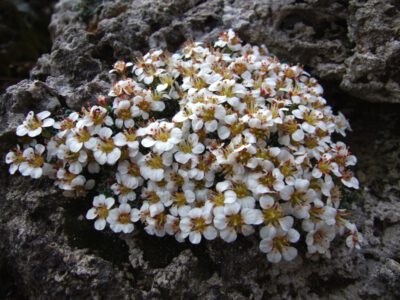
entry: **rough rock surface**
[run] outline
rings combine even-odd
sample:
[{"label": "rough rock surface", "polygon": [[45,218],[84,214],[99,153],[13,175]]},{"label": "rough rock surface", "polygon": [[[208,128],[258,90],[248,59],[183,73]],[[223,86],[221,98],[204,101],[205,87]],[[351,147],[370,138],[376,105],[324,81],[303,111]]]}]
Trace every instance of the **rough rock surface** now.
[{"label": "rough rock surface", "polygon": [[95,99],[97,94],[106,93],[110,85],[108,70],[115,60],[132,58],[152,47],[164,47],[174,52],[187,38],[211,40],[223,29],[234,28],[245,41],[257,44],[265,43],[281,60],[302,64],[324,82],[327,99],[349,117],[354,131],[349,135],[348,142],[359,159],[357,173],[362,185],[361,191],[346,194],[347,204],[366,241],[362,251],[350,253],[339,239],[330,260],[300,257],[291,263],[271,265],[258,250],[256,239],[241,239],[230,245],[217,241],[204,243],[197,247],[176,243],[174,239],[149,237],[139,230],[132,236],[119,236],[105,232],[95,232],[82,215],[88,205],[88,199],[66,200],[47,180],[33,181],[25,178],[8,176],[6,166],[1,162],[0,188],[3,196],[0,201],[0,298],[17,299],[295,299],[398,299],[400,295],[400,137],[399,104],[375,104],[364,101],[399,103],[400,21],[399,1],[370,0],[366,1],[321,1],[173,0],[121,0],[117,1],[61,0],[56,6],[50,27],[53,43],[51,53],[41,56],[31,74],[31,78],[11,87],[1,96],[0,113],[0,152],[4,154],[15,141],[13,131],[27,111],[47,109],[56,112],[61,106],[76,109]]}]

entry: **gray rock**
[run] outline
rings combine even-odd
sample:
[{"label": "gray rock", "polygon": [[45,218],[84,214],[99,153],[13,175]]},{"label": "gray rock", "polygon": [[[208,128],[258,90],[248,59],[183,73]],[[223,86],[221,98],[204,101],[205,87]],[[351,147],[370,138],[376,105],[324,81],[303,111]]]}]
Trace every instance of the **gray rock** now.
[{"label": "gray rock", "polygon": [[329,260],[301,255],[291,263],[271,265],[259,251],[256,238],[241,238],[231,245],[218,241],[203,243],[197,247],[176,243],[174,239],[149,237],[139,229],[135,235],[120,236],[107,232],[96,232],[82,216],[89,204],[88,199],[66,200],[47,180],[33,181],[16,176],[8,176],[6,166],[1,162],[0,186],[3,196],[0,202],[0,298],[55,299],[275,299],[395,299],[399,297],[399,275],[400,243],[398,235],[400,218],[400,140],[398,115],[400,111],[398,104],[372,104],[365,101],[399,103],[399,4],[394,1],[316,1],[176,0],[172,1],[142,0],[97,1],[85,0],[62,0],[56,5],[50,26],[53,43],[51,53],[41,56],[31,74],[31,78],[11,87],[1,96],[0,117],[0,148],[3,153],[15,143],[14,130],[27,111],[48,109],[55,113],[61,107],[79,110],[81,105],[94,102],[98,94],[107,93],[111,82],[107,71],[117,59],[132,59],[153,47],[162,47],[174,52],[187,39],[213,40],[221,30],[233,27],[244,41],[256,44],[265,43],[272,52],[285,61],[304,64],[308,70],[322,80],[327,92],[327,99],[349,117],[354,131],[347,140],[359,160],[357,172],[363,188],[358,192],[345,193],[345,203],[353,212],[353,217],[366,239],[362,252],[349,252],[339,238]]}]

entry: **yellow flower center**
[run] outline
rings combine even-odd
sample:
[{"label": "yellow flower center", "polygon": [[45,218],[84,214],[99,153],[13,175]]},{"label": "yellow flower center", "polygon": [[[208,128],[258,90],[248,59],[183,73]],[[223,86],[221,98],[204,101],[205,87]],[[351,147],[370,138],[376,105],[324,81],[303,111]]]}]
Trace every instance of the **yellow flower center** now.
[{"label": "yellow flower center", "polygon": [[318,167],[323,174],[328,174],[330,172],[330,168],[328,163],[324,161],[320,161],[318,164]]},{"label": "yellow flower center", "polygon": [[271,172],[268,173],[258,179],[259,183],[265,186],[266,186],[271,189],[273,188],[273,184],[275,183],[276,179],[272,174]]},{"label": "yellow flower center", "polygon": [[155,101],[160,101],[163,97],[164,96],[160,93],[156,91],[153,91],[152,94],[152,100]]},{"label": "yellow flower center", "polygon": [[247,188],[245,184],[243,183],[239,183],[234,186],[234,189],[233,189],[236,194],[238,198],[243,198],[251,195]]},{"label": "yellow flower center", "polygon": [[280,168],[281,173],[286,177],[290,176],[292,174],[296,171],[296,167],[293,165],[292,165],[290,161],[288,161],[284,163]]},{"label": "yellow flower center", "polygon": [[106,219],[108,217],[109,211],[105,205],[103,204],[99,206],[96,210],[96,212],[99,218],[102,219]]},{"label": "yellow flower center", "polygon": [[156,225],[157,229],[162,229],[167,220],[167,215],[165,213],[161,213],[156,216],[155,217],[156,221]]},{"label": "yellow flower center", "polygon": [[127,224],[131,223],[131,218],[130,213],[122,213],[120,214],[119,214],[118,218],[118,222],[121,224]]},{"label": "yellow flower center", "polygon": [[147,197],[151,203],[158,203],[160,201],[160,197],[158,195],[155,191],[150,191],[149,193],[148,191]]},{"label": "yellow flower center", "polygon": [[242,123],[238,122],[236,123],[234,123],[231,127],[231,131],[233,136],[235,136],[242,133],[244,131],[245,127],[246,126]]},{"label": "yellow flower center", "polygon": [[239,63],[235,63],[233,68],[233,72],[239,75],[243,74],[247,69],[246,65],[244,63],[238,62]]},{"label": "yellow flower center", "polygon": [[66,159],[66,160],[70,161],[74,161],[73,162],[78,160],[80,155],[78,151],[77,153],[72,152],[68,152],[65,157]]},{"label": "yellow flower center", "polygon": [[83,129],[76,133],[78,141],[82,143],[87,142],[90,138],[91,136],[89,132],[85,127],[84,129]]},{"label": "yellow flower center", "polygon": [[206,229],[207,225],[204,219],[200,217],[201,218],[197,218],[193,219],[193,227],[194,231],[202,232]]},{"label": "yellow flower center", "polygon": [[283,236],[276,236],[273,240],[273,249],[275,249],[279,251],[280,252],[282,252],[283,248],[289,246],[290,244],[287,238]]},{"label": "yellow flower center", "polygon": [[132,118],[132,116],[131,112],[129,108],[125,108],[127,109],[122,109],[118,111],[117,115],[118,117],[119,118],[123,120],[128,120]]},{"label": "yellow flower center", "polygon": [[107,140],[103,140],[101,146],[101,150],[106,153],[110,153],[114,150],[115,146],[112,139],[105,139]]},{"label": "yellow flower center", "polygon": [[33,159],[30,161],[30,165],[35,168],[42,167],[44,162],[44,158],[43,157],[39,155],[35,155]]},{"label": "yellow flower center", "polygon": [[244,149],[241,151],[240,151],[238,155],[236,160],[238,160],[236,161],[242,164],[245,164],[251,159],[253,155],[246,151],[248,150]]},{"label": "yellow flower center", "polygon": [[306,136],[304,140],[304,143],[307,148],[312,149],[316,148],[318,146],[318,142],[317,138],[313,137]]},{"label": "yellow flower center", "polygon": [[243,219],[241,215],[242,214],[238,214],[234,215],[228,216],[228,225],[229,227],[233,227],[238,231],[240,231],[240,228],[243,224]]},{"label": "yellow flower center", "polygon": [[150,168],[155,169],[161,169],[163,168],[163,164],[162,157],[159,155],[153,155],[147,162],[147,164]]},{"label": "yellow flower center", "polygon": [[93,112],[92,119],[95,125],[101,125],[103,122],[106,116],[106,115],[103,111],[99,110],[96,110]]},{"label": "yellow flower center", "polygon": [[128,173],[132,176],[136,176],[134,177],[140,176],[140,169],[138,165],[134,163],[131,163],[128,168]]},{"label": "yellow flower center", "polygon": [[263,211],[263,215],[265,224],[268,225],[268,224],[277,225],[279,224],[279,219],[283,218],[284,217],[284,213],[281,207],[277,204],[268,209],[264,210]]},{"label": "yellow flower center", "polygon": [[288,134],[288,135],[292,134],[296,131],[298,127],[296,121],[292,120],[290,120],[284,123],[279,126],[280,127],[284,134]]},{"label": "yellow flower center", "polygon": [[28,121],[27,125],[28,129],[32,131],[36,129],[41,127],[42,125],[42,121],[37,118],[36,117],[35,115],[33,118]]},{"label": "yellow flower center", "polygon": [[229,98],[234,97],[233,86],[228,86],[230,87],[224,86],[221,91],[220,94]]},{"label": "yellow flower center", "polygon": [[225,202],[225,197],[223,193],[217,193],[219,194],[215,194],[211,199],[211,200],[214,204],[216,206],[223,206]]},{"label": "yellow flower center", "polygon": [[201,90],[201,89],[206,87],[207,85],[203,78],[199,77],[193,77],[192,80],[193,85],[196,89]]},{"label": "yellow flower center", "polygon": [[303,116],[304,120],[311,125],[315,125],[317,121],[316,115],[311,112],[305,112]]},{"label": "yellow flower center", "polygon": [[207,121],[211,121],[215,120],[215,108],[210,108],[208,109],[204,109],[203,112],[203,120],[207,122]]},{"label": "yellow flower center", "polygon": [[324,208],[320,207],[318,207],[312,206],[309,211],[310,215],[310,219],[315,222],[321,220],[321,216],[324,212]]},{"label": "yellow flower center", "polygon": [[298,205],[302,206],[308,199],[305,193],[303,192],[295,191],[291,196],[290,202],[291,202],[292,207]]},{"label": "yellow flower center", "polygon": [[152,110],[151,103],[145,100],[140,101],[137,105],[142,111],[146,112],[150,112]]},{"label": "yellow flower center", "polygon": [[178,206],[182,206],[186,204],[186,198],[184,193],[180,192],[176,193],[175,193],[174,197],[174,201]]},{"label": "yellow flower center", "polygon": [[171,135],[169,131],[163,130],[159,130],[154,136],[155,139],[159,141],[166,142],[168,141]]},{"label": "yellow flower center", "polygon": [[61,131],[65,131],[65,130],[74,128],[74,121],[72,121],[72,120],[68,118],[66,119],[61,122],[60,129]]},{"label": "yellow flower center", "polygon": [[119,190],[121,195],[126,195],[132,191],[131,189],[125,186],[121,185],[120,184]]},{"label": "yellow flower center", "polygon": [[184,153],[188,153],[188,154],[192,153],[192,144],[188,142],[183,142],[179,147],[182,152]]}]

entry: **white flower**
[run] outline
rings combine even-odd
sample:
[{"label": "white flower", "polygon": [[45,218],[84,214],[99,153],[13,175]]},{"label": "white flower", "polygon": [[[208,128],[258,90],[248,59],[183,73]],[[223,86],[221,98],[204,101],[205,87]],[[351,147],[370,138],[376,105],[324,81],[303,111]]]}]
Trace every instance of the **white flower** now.
[{"label": "white flower", "polygon": [[170,150],[177,144],[181,141],[182,134],[182,130],[176,127],[174,127],[174,123],[172,123],[161,121],[163,122],[154,122],[149,125],[145,128],[140,128],[137,132],[139,136],[147,135],[142,139],[141,143],[144,147],[148,148],[152,148],[153,151],[160,154]]},{"label": "white flower", "polygon": [[115,143],[115,137],[113,138],[111,137],[113,133],[110,128],[104,127],[99,130],[99,138],[96,147],[94,151],[94,157],[99,164],[102,165],[106,164],[112,165],[117,162],[121,155],[121,151]]},{"label": "white flower", "polygon": [[66,145],[61,144],[58,148],[57,153],[57,157],[61,160],[62,160],[69,165],[68,168],[69,171],[74,174],[80,174],[82,171],[83,167],[86,163],[88,157],[86,151],[82,150],[76,153],[71,151],[70,150]]},{"label": "white flower", "polygon": [[135,162],[126,160],[121,162],[118,165],[118,172],[121,179],[122,180],[128,184],[128,185],[137,187],[142,185],[143,183],[143,179],[140,175],[140,166]]},{"label": "white flower", "polygon": [[141,196],[144,199],[149,200],[149,207],[150,217],[154,217],[164,211],[166,206],[170,206],[172,204],[171,195],[169,191],[160,189],[157,185],[156,183],[149,181],[148,184],[147,188],[143,188]]},{"label": "white flower", "polygon": [[118,128],[123,128],[121,127],[129,128],[133,127],[135,124],[135,120],[134,122],[133,117],[137,108],[134,105],[133,107],[131,102],[127,100],[123,100],[119,102],[117,106],[114,110],[114,114],[116,115],[115,124]]},{"label": "white flower", "polygon": [[280,191],[280,195],[283,200],[288,201],[295,217],[300,218],[308,218],[309,216],[310,204],[317,199],[317,194],[313,189],[309,189],[310,183],[308,180],[302,179],[296,179],[293,185],[287,185]]},{"label": "white flower", "polygon": [[189,239],[192,244],[199,244],[201,241],[203,235],[206,240],[214,240],[217,236],[217,231],[212,224],[212,215],[208,211],[201,208],[194,208],[189,212],[187,217],[181,219],[180,228],[184,236],[185,237],[189,236]]},{"label": "white flower", "polygon": [[333,161],[332,156],[332,155],[331,155],[327,153],[323,154],[321,159],[319,160],[317,165],[315,165],[312,171],[312,174],[314,178],[321,178],[324,174],[325,178],[326,176],[330,176],[330,173],[332,173],[338,177],[341,177],[342,175],[339,170],[337,163]]},{"label": "white flower", "polygon": [[95,181],[92,179],[86,180],[86,179],[83,175],[79,175],[74,177],[73,176],[73,180],[69,179],[69,182],[63,186],[64,191],[63,195],[67,197],[82,197],[86,195],[88,190],[92,190],[95,185]]},{"label": "white flower", "polygon": [[134,111],[134,116],[137,117],[141,116],[144,120],[148,120],[151,112],[159,112],[164,110],[165,108],[165,103],[162,101],[153,99],[153,94],[150,92],[148,92],[143,95],[138,95],[133,98],[134,105],[139,109]]},{"label": "white flower", "polygon": [[125,80],[121,80],[114,84],[108,95],[114,97],[121,97],[119,98],[115,98],[118,99],[123,99],[126,95],[130,96],[136,93],[141,91],[141,90],[138,86],[137,82],[134,81],[130,78],[129,78]]},{"label": "white flower", "polygon": [[180,143],[177,145],[178,150],[174,155],[175,160],[181,164],[185,164],[190,160],[196,164],[197,166],[199,154],[203,153],[205,149],[205,146],[199,142],[199,138],[197,134],[193,133],[194,134],[191,134]]},{"label": "white flower", "polygon": [[60,121],[54,123],[53,127],[59,130],[59,133],[57,133],[57,136],[61,138],[65,136],[67,134],[75,127],[76,123],[79,118],[79,114],[76,112],[72,112],[68,117]]},{"label": "white flower", "polygon": [[137,77],[139,81],[143,81],[146,85],[150,85],[153,81],[155,77],[160,75],[162,73],[162,69],[157,68],[163,65],[162,61],[160,60],[160,56],[163,52],[160,50],[153,50],[152,52],[147,54],[133,66],[133,72]]},{"label": "white flower", "polygon": [[192,190],[187,190],[183,192],[175,192],[172,196],[173,205],[170,208],[171,214],[175,216],[186,217],[188,214],[191,208],[190,204],[194,202],[196,198],[195,194]]},{"label": "white flower", "polygon": [[351,130],[350,124],[349,123],[345,117],[340,111],[338,116],[335,116],[335,131],[339,133],[343,136],[346,136],[346,132],[345,131],[350,129]]},{"label": "white flower", "polygon": [[283,176],[278,168],[273,168],[273,165],[268,165],[263,173],[251,173],[248,177],[247,183],[248,187],[252,191],[257,194],[262,194],[271,192],[276,191],[278,192],[285,188],[285,185],[283,181],[284,177]]},{"label": "white flower", "polygon": [[296,243],[299,239],[300,235],[299,232],[294,229],[290,229],[290,230],[286,232],[281,230],[278,231],[275,236],[271,237],[266,237],[260,241],[260,250],[265,253],[267,253],[267,260],[273,263],[277,263],[283,259],[287,261],[291,261],[296,257],[298,252],[297,249],[291,246],[290,247],[291,243]]},{"label": "white flower", "polygon": [[6,163],[10,165],[9,169],[9,173],[11,174],[15,174],[15,172],[19,169],[21,162],[22,164],[25,160],[23,153],[20,149],[19,145],[18,147],[17,147],[13,150],[8,152],[5,159]]},{"label": "white flower", "polygon": [[119,73],[124,74],[126,70],[126,68],[133,66],[134,65],[130,62],[126,63],[123,61],[118,61],[113,65],[113,69],[108,72],[112,73],[116,72]]},{"label": "white flower", "polygon": [[88,128],[84,127],[80,129],[76,128],[72,129],[70,134],[68,135],[66,140],[66,144],[72,152],[79,152],[82,148],[84,145],[87,150],[93,150],[95,147],[97,143],[97,138],[93,137],[92,138],[92,133],[90,132]]},{"label": "white flower", "polygon": [[106,198],[105,194],[101,194],[99,195],[94,197],[93,202],[93,208],[89,209],[86,215],[86,218],[90,220],[96,219],[94,226],[96,230],[102,230],[105,228],[106,224],[106,220],[109,214],[110,207],[111,208],[114,204],[115,200],[114,199],[110,197]]},{"label": "white flower", "polygon": [[303,219],[302,223],[302,227],[306,232],[310,232],[310,231],[315,229],[316,225],[320,223],[321,222],[323,222],[328,225],[335,225],[336,221],[336,217],[337,211],[338,210],[333,207],[329,206],[318,206],[314,204],[315,205],[311,207],[309,211],[310,217],[309,219]]},{"label": "white flower", "polygon": [[19,170],[23,176],[30,176],[36,179],[40,177],[49,173],[51,166],[45,162],[44,153],[46,147],[40,144],[36,144],[34,148],[26,148],[23,152],[23,156],[24,160],[19,166]]},{"label": "white flower", "polygon": [[146,224],[147,224],[144,229],[145,229],[146,233],[150,235],[156,235],[157,237],[161,237],[165,236],[166,230],[167,215],[164,211],[159,213],[153,217],[149,215],[146,219]]},{"label": "white flower", "polygon": [[214,210],[214,226],[220,230],[220,235],[223,240],[227,242],[231,242],[235,241],[237,237],[237,233],[241,233],[245,236],[251,235],[254,231],[254,227],[250,225],[260,224],[262,222],[262,218],[259,210],[254,209],[246,208],[241,209],[240,204],[236,202],[237,203],[226,204],[225,206],[218,209]]},{"label": "white flower", "polygon": [[303,105],[300,105],[297,109],[293,110],[292,113],[295,117],[299,119],[304,120],[302,124],[301,123],[301,128],[306,132],[311,134],[315,133],[317,126],[321,128],[326,130],[326,128],[325,124],[321,121],[323,117],[323,113],[317,110],[313,110]]},{"label": "white flower", "polygon": [[120,203],[125,203],[128,201],[132,201],[136,199],[136,193],[133,191],[138,187],[139,181],[134,181],[130,180],[126,177],[123,177],[119,174],[116,175],[117,182],[112,185],[111,188],[116,196],[117,195],[118,195],[118,199]]},{"label": "white flower", "polygon": [[134,217],[133,217],[131,208],[129,204],[123,203],[118,207],[111,210],[110,211],[108,216],[106,220],[110,225],[111,230],[117,233],[121,232],[125,233],[129,233],[133,231],[134,229],[133,221]]},{"label": "white flower", "polygon": [[243,97],[247,92],[246,88],[243,85],[239,84],[234,80],[229,80],[225,79],[225,80],[215,82],[208,87],[209,91],[216,92],[220,95],[218,96],[219,100],[219,103],[227,102],[234,110],[242,112],[245,109],[246,105],[244,102],[241,102],[240,97]]},{"label": "white flower", "polygon": [[359,250],[361,249],[361,245],[363,241],[363,236],[356,230],[353,231],[355,232],[352,232],[347,236],[346,240],[346,244],[350,249],[354,249],[354,248]]},{"label": "white flower", "polygon": [[285,214],[285,212],[279,203],[274,200],[271,196],[265,195],[259,198],[260,205],[262,209],[262,213],[264,225],[260,230],[260,238],[270,238],[274,237],[279,230],[287,232],[292,228],[294,221],[293,217]]},{"label": "white flower", "polygon": [[218,122],[224,120],[226,115],[226,111],[223,105],[218,105],[206,103],[207,104],[199,103],[194,104],[192,109],[193,113],[190,117],[192,121],[192,127],[195,133],[204,127],[207,132],[215,132],[218,128]]},{"label": "white flower", "polygon": [[168,214],[166,217],[165,228],[165,232],[170,235],[174,235],[176,240],[179,242],[183,242],[185,238],[180,229],[179,222],[180,224],[180,218]]},{"label": "white flower", "polygon": [[161,181],[164,177],[164,171],[165,167],[171,165],[172,161],[172,155],[168,155],[168,152],[162,155],[156,154],[152,154],[150,153],[143,157],[139,160],[140,170],[141,175],[146,179],[149,179],[157,182]]},{"label": "white flower", "polygon": [[308,252],[312,254],[317,252],[321,254],[325,254],[329,251],[330,243],[334,239],[335,235],[335,226],[330,226],[324,223],[318,223],[315,228],[315,229],[309,232],[306,237],[306,243],[308,248]]},{"label": "white flower", "polygon": [[215,47],[219,47],[224,48],[225,46],[229,47],[232,51],[239,51],[242,47],[240,39],[238,37],[235,32],[231,29],[230,28],[228,32],[224,32],[220,35],[219,39],[214,45]]},{"label": "white flower", "polygon": [[132,209],[131,214],[132,218],[130,219],[134,222],[136,222],[141,221],[143,224],[150,215],[149,208],[149,203],[146,201],[145,200],[140,208],[141,209],[134,208]]},{"label": "white flower", "polygon": [[359,187],[359,183],[356,177],[355,178],[353,174],[351,171],[347,170],[345,171],[344,171],[341,178],[341,182],[346,186],[350,188],[358,189]]},{"label": "white flower", "polygon": [[94,106],[88,111],[84,110],[84,114],[83,118],[78,121],[76,127],[80,129],[80,128],[85,127],[91,127],[94,132],[98,132],[99,129],[104,125],[108,126],[112,126],[113,125],[113,121],[111,117],[109,116],[106,108],[99,106]]},{"label": "white flower", "polygon": [[[225,181],[219,182],[216,186],[217,191],[224,194],[224,203],[228,204],[232,203],[237,202],[244,208],[254,208],[255,200],[250,191],[247,187],[245,181],[237,179],[232,179],[232,181]],[[241,177],[240,175],[235,177]]]},{"label": "white flower", "polygon": [[48,127],[53,126],[53,125],[55,121],[51,118],[47,118],[50,116],[50,112],[46,111],[41,112],[35,115],[34,111],[30,111],[27,116],[23,123],[19,126],[17,127],[16,134],[19,136],[23,136],[27,135],[30,137],[35,137],[41,134],[42,132],[42,128],[44,127]]}]

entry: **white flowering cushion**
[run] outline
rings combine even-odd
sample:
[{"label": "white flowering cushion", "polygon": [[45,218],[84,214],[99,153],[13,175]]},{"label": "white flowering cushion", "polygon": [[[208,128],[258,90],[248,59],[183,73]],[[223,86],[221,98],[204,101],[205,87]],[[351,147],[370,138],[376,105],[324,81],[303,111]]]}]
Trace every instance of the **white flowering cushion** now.
[{"label": "white flowering cushion", "polygon": [[[107,98],[99,96],[99,104],[53,121],[49,112],[30,113],[16,132],[18,136],[28,136],[29,141],[9,152],[5,158],[12,175],[18,170],[22,175],[37,178],[47,174],[66,196],[95,196],[85,217],[94,221],[95,229],[102,230],[108,226],[115,232],[131,233],[134,229],[134,223],[142,223],[147,234],[159,236],[173,235],[179,243],[188,240],[194,244],[219,238],[228,243],[235,241],[238,235],[248,236],[255,233],[260,236],[260,248],[270,262],[289,261],[297,256],[297,243],[305,243],[309,253],[329,256],[331,243],[336,235],[346,234],[346,244],[351,248],[359,248],[362,238],[355,225],[346,219],[348,213],[340,207],[342,187],[358,188],[358,182],[350,169],[357,162],[345,144],[334,139],[338,134],[344,136],[349,124],[342,114],[335,115],[322,96],[323,88],[301,66],[282,63],[263,46],[243,45],[235,33],[230,30],[222,34],[213,47],[206,47],[200,42],[187,42],[180,52],[170,54],[161,50],[152,50],[134,63],[117,62],[111,71],[121,78],[113,84]],[[102,193],[95,195],[90,191],[96,184]],[[95,175],[105,171],[107,176]]]}]

